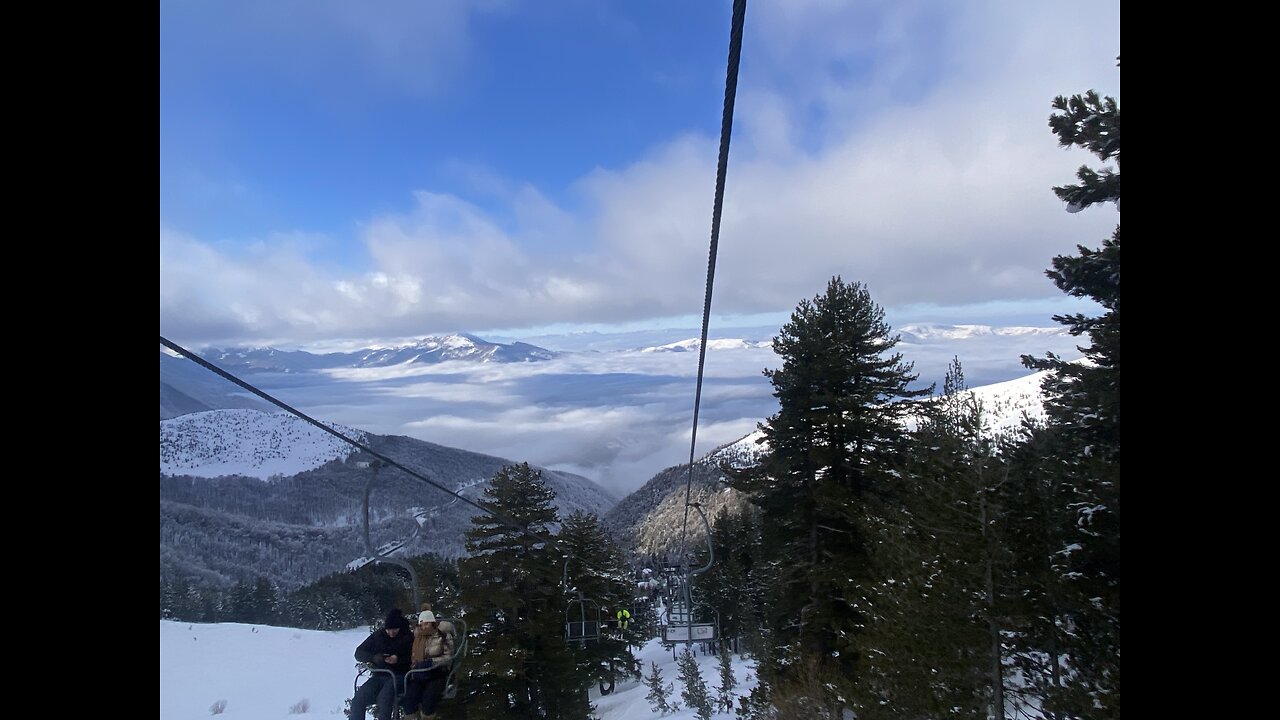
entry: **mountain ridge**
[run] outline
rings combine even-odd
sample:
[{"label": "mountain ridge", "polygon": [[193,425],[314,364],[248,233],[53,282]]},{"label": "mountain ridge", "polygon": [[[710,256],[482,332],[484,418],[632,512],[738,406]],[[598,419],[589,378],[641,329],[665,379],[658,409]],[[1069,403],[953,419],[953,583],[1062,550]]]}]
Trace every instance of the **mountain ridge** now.
[{"label": "mountain ridge", "polygon": [[346,368],[386,367],[417,363],[432,364],[456,360],[476,362],[538,362],[553,359],[561,353],[521,342],[507,344],[490,342],[468,333],[456,333],[448,335],[425,337],[412,343],[379,348],[367,348],[343,352],[314,353],[304,350],[284,350],[272,347],[253,347],[211,348],[200,355],[230,371],[248,373],[271,372],[289,373]]},{"label": "mountain ridge", "polygon": [[[328,434],[293,416],[251,410],[215,411],[193,418],[162,421],[162,470],[160,474],[160,516],[161,582],[184,582],[223,586],[264,576],[285,588],[295,588],[342,569],[368,555],[364,534],[364,497],[369,493],[369,540],[376,548],[412,536],[395,554],[409,556],[429,552],[448,558],[465,556],[464,532],[472,527],[471,517],[481,512],[456,500],[458,494],[475,503],[496,471],[513,461],[431,443],[409,437],[365,433],[361,442],[374,451],[422,474],[435,486],[393,467],[381,467],[374,456],[358,450],[332,457],[313,452],[314,447],[294,440],[300,435],[285,431],[266,434],[268,443],[248,432],[221,439],[209,427],[227,427],[226,419],[265,420],[269,427],[302,426],[323,436]],[[563,518],[575,510],[603,515],[618,499],[613,493],[580,475],[542,468],[544,480],[557,495],[554,502]],[[258,463],[258,474],[238,474],[235,463],[254,452],[278,464]],[[292,462],[287,473],[269,471]],[[187,460],[181,467],[173,459],[179,455]],[[296,456],[285,450],[297,446]],[[198,421],[216,419],[213,425]]]}]

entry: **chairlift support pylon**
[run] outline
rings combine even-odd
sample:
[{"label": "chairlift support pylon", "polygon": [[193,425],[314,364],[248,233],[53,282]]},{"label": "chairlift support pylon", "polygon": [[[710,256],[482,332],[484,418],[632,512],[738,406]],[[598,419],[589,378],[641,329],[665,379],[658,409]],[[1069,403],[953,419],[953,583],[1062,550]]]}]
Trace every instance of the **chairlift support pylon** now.
[{"label": "chairlift support pylon", "polygon": [[374,562],[391,564],[406,570],[409,575],[413,602],[412,607],[416,608],[420,607],[418,583],[416,572],[410,563],[405,559],[391,556],[395,551],[408,545],[419,534],[421,526],[415,523],[413,532],[405,539],[395,544],[384,552],[380,552],[374,548],[370,536],[370,497],[372,489],[378,478],[378,473],[384,464],[379,460],[375,460],[369,465],[373,472],[365,487],[363,495],[363,538],[366,550],[372,558]]}]

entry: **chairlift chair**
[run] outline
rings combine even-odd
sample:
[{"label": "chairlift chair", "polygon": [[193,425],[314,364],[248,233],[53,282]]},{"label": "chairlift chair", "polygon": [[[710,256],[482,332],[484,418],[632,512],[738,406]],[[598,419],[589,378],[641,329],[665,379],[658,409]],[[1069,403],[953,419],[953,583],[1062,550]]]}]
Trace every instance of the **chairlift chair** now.
[{"label": "chairlift chair", "polygon": [[[446,630],[453,640],[453,653],[450,662],[444,690],[441,696],[442,700],[451,700],[456,697],[458,680],[457,673],[467,652],[468,636],[466,622],[460,618],[438,617],[438,627],[444,629],[447,622],[451,629]],[[377,668],[362,662],[353,681],[353,696],[362,684],[362,680],[377,673],[392,675],[392,671],[382,668]],[[392,709],[392,720],[400,720],[402,716],[401,701],[404,694],[404,685],[397,682]],[[410,670],[405,676],[405,683],[410,676],[425,674],[432,670]]]}]

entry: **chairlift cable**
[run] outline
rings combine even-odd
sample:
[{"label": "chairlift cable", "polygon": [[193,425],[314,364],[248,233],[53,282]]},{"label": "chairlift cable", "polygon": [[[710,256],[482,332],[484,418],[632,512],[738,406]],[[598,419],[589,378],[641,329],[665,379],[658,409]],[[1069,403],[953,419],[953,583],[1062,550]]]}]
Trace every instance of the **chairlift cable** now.
[{"label": "chairlift cable", "polygon": [[681,534],[679,559],[685,571],[684,591],[689,620],[692,623],[692,609],[690,593],[689,564],[685,554],[689,513],[692,506],[691,495],[701,394],[702,390],[710,314],[724,193],[740,59],[746,0],[734,0],[719,150],[706,284],[704,301],[688,469],[685,510]]}]

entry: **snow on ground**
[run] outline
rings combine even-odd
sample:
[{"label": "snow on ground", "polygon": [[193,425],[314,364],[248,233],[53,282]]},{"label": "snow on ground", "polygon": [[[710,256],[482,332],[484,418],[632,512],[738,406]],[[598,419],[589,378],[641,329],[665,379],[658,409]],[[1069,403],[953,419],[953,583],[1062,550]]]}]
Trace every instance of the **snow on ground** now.
[{"label": "snow on ground", "polygon": [[[160,720],[298,720],[310,718],[344,718],[344,702],[352,696],[355,673],[354,649],[368,636],[368,628],[329,632],[232,623],[204,624],[160,620]],[[646,697],[649,691],[641,680],[620,680],[613,694],[601,697],[596,689],[590,694],[600,720],[693,720],[697,715],[679,698],[683,684],[671,653],[655,639],[636,652],[648,675],[651,662],[658,662],[664,681],[675,686],[668,699],[683,706],[681,711],[662,716],[654,712]],[[733,655],[738,695],[746,695],[755,684],[754,661]],[[720,683],[718,659],[711,655],[697,655],[698,663],[711,696]],[[732,711],[712,715],[718,720],[734,718]],[[221,713],[212,712],[221,704]]]}]

